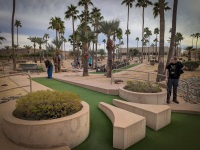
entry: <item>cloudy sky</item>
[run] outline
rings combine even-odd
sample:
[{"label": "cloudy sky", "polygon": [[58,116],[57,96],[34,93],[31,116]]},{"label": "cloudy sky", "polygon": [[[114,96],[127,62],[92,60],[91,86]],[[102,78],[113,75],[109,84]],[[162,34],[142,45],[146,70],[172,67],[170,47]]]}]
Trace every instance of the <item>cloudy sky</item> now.
[{"label": "cloudy sky", "polygon": [[[50,18],[56,16],[61,18],[65,23],[65,38],[68,39],[69,35],[72,34],[71,20],[66,20],[64,14],[67,8],[70,4],[77,5],[79,0],[16,0],[16,5],[15,20],[20,20],[23,28],[19,28],[19,44],[21,48],[24,45],[34,45],[27,38],[30,36],[42,37],[47,32],[50,36],[49,44],[54,37],[55,39],[55,31],[46,29],[49,27]],[[177,23],[177,32],[182,32],[184,39],[182,42],[182,48],[192,45],[192,38],[189,36],[194,33],[200,33],[200,10],[199,8],[200,4],[200,0],[179,0],[178,8]],[[126,37],[125,32],[127,24],[127,8],[125,5],[121,5],[122,0],[92,0],[94,6],[100,9],[103,16],[104,16],[104,20],[119,19],[120,21],[120,26],[123,30],[123,34],[124,48],[126,45]],[[12,0],[0,0],[0,36],[6,37],[6,41],[3,41],[0,48],[4,48],[5,45],[11,46],[11,28],[12,6]],[[130,18],[129,27],[131,31],[129,43],[129,47],[136,47],[137,45],[135,38],[138,37],[141,39],[142,31],[142,8],[135,8],[135,6],[130,9]],[[154,7],[150,6],[145,9],[145,23],[144,27],[148,27],[153,32],[154,28],[159,27],[159,17],[154,20],[152,9]],[[173,0],[165,0],[169,2],[169,5],[172,9],[165,13],[165,45],[169,46],[168,40],[170,36],[169,31],[171,27],[172,13],[173,5]],[[100,34],[98,44],[99,42],[99,48],[104,48],[104,45],[102,41],[106,37],[102,34]],[[70,50],[72,47],[67,41],[66,46],[66,50]],[[155,40],[155,35],[151,35],[151,44],[154,38]],[[16,43],[16,28],[15,26],[15,45]],[[83,10],[83,7],[78,7],[79,11]],[[151,0],[152,2],[156,2],[158,0]],[[198,47],[200,47],[200,42],[198,42]],[[194,44],[196,43],[196,39],[194,39]],[[78,20],[75,24],[79,24]],[[139,42],[139,46],[141,46],[141,42]],[[90,5],[90,11],[92,8]],[[137,3],[135,1],[134,5]]]}]

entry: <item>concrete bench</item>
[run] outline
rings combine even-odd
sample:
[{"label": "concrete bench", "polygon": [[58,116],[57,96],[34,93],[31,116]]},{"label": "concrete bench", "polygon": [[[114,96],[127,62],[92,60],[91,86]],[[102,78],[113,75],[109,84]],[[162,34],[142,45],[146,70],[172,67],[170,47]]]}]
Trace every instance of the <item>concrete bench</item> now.
[{"label": "concrete bench", "polygon": [[146,118],[146,122],[147,126],[151,128],[156,131],[164,127],[170,123],[171,121],[171,109],[169,106],[165,105],[157,105],[143,104],[128,102],[120,100],[114,99],[113,102],[114,105],[120,108],[134,113],[145,117]]},{"label": "concrete bench", "polygon": [[146,121],[144,117],[138,115],[127,111],[105,103],[104,102],[100,102],[99,104],[99,108],[108,116],[111,121],[113,125],[113,147],[116,148],[121,149],[125,149],[139,141],[145,137],[146,129]]},{"label": "concrete bench", "polygon": [[39,69],[37,65],[38,64],[19,64],[19,66],[17,70],[18,71],[23,71],[21,72],[27,71],[28,72],[33,71],[37,71],[38,75],[39,73]]}]

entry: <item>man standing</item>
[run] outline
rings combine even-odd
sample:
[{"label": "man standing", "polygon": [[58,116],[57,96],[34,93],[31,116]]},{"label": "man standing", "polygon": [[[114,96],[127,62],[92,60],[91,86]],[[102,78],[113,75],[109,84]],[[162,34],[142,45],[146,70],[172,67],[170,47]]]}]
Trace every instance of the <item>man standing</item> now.
[{"label": "man standing", "polygon": [[172,87],[173,87],[173,102],[177,103],[178,104],[180,103],[177,100],[177,91],[179,79],[181,72],[184,67],[181,62],[180,63],[177,59],[177,57],[173,57],[172,59],[171,57],[170,64],[166,66],[166,74],[167,90],[167,101],[168,105],[170,103],[170,99]]},{"label": "man standing", "polygon": [[52,62],[46,58],[44,59],[45,61],[45,65],[47,69],[47,70],[48,77],[46,78],[50,78],[48,79],[52,78],[53,66]]}]

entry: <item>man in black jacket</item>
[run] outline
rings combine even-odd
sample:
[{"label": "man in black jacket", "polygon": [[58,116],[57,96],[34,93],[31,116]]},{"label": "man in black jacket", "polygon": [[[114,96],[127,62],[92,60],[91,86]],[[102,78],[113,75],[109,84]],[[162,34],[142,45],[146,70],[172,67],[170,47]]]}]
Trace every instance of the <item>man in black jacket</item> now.
[{"label": "man in black jacket", "polygon": [[182,70],[184,67],[181,62],[180,63],[177,59],[177,57],[173,57],[172,59],[171,57],[170,64],[166,66],[166,74],[167,90],[167,101],[168,105],[170,103],[170,99],[172,87],[173,87],[173,102],[178,103],[176,104],[180,103],[177,101],[177,91],[180,74],[182,73]]},{"label": "man in black jacket", "polygon": [[46,78],[50,78],[48,79],[52,78],[53,66],[52,62],[46,58],[44,58],[45,65],[47,69],[47,71],[48,77]]}]

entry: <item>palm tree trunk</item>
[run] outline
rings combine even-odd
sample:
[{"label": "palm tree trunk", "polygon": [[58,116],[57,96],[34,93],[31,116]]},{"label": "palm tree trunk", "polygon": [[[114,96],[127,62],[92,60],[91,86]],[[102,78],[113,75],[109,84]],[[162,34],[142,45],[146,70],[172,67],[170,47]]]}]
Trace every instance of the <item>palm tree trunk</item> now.
[{"label": "palm tree trunk", "polygon": [[128,16],[127,21],[127,53],[126,58],[128,62],[129,53],[128,48],[129,50],[129,36],[128,32],[129,28],[129,4],[128,6],[128,14],[127,18]]},{"label": "palm tree trunk", "polygon": [[72,17],[72,21],[73,35],[73,47],[74,59],[74,63],[76,63],[75,50],[75,42],[74,29],[74,17]]},{"label": "palm tree trunk", "polygon": [[144,47],[143,42],[144,38],[143,40],[144,36],[144,8],[143,6],[142,19],[143,19],[142,22],[143,20],[142,25],[142,57],[141,61],[143,64],[143,56],[144,58],[143,51],[143,45]]},{"label": "palm tree trunk", "polygon": [[[164,75],[164,39],[165,25],[164,10],[164,0],[159,0],[160,12],[160,39],[159,54],[160,59],[159,57],[158,71],[158,74],[160,74]],[[157,75],[157,77],[156,81],[159,82],[163,80],[164,78],[163,76]]]},{"label": "palm tree trunk", "polygon": [[88,48],[87,43],[83,43],[83,55],[82,53],[83,57],[83,60],[82,58],[83,64],[83,76],[88,76],[89,75],[88,72],[88,57],[86,55]]},{"label": "palm tree trunk", "polygon": [[18,45],[18,26],[17,28],[17,47]]},{"label": "palm tree trunk", "polygon": [[172,21],[172,25],[171,38],[169,51],[166,65],[168,65],[172,56],[173,56],[173,49],[175,36],[176,30],[176,24],[177,12],[178,0],[174,0],[173,9]]},{"label": "palm tree trunk", "polygon": [[14,23],[15,9],[15,0],[13,0],[13,6],[12,19],[11,29],[12,31],[12,46],[13,60],[13,69],[15,72],[16,68],[16,62],[15,55],[14,42]]},{"label": "palm tree trunk", "polygon": [[195,62],[196,60],[196,56],[197,48],[198,38],[197,36],[196,45],[196,49],[194,55],[195,53]]},{"label": "palm tree trunk", "polygon": [[112,54],[113,46],[112,48],[113,43],[111,39],[109,38],[108,37],[107,44],[108,55],[107,62],[107,69],[106,67],[107,71],[107,77],[110,78],[111,77],[112,65]]}]

